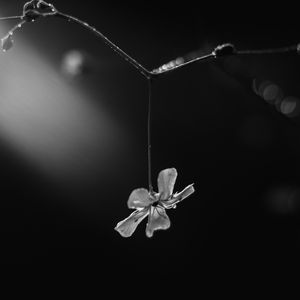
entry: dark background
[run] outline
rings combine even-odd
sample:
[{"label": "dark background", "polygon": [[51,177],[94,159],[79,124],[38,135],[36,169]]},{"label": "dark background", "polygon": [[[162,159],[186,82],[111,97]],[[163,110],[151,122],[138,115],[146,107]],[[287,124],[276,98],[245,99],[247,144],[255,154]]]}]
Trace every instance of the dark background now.
[{"label": "dark background", "polygon": [[[299,57],[295,55],[252,56],[220,62],[214,61],[193,65],[173,73],[155,82],[153,90],[153,179],[155,183],[158,172],[167,167],[176,167],[179,174],[175,189],[179,191],[193,181],[197,192],[169,213],[172,224],[170,230],[157,232],[151,240],[145,236],[145,222],[141,223],[132,238],[124,239],[112,228],[130,213],[126,206],[127,197],[134,188],[147,186],[146,124],[147,108],[147,83],[141,75],[91,34],[75,24],[69,24],[62,20],[48,19],[24,28],[23,39],[27,39],[58,67],[65,50],[80,49],[106,63],[104,68],[90,71],[75,79],[72,84],[89,90],[95,97],[104,91],[108,96],[104,106],[128,129],[131,138],[114,155],[109,168],[98,177],[95,171],[88,179],[71,184],[73,179],[56,181],[29,165],[2,141],[0,150],[2,199],[0,205],[1,264],[67,265],[80,266],[123,272],[123,268],[148,271],[163,268],[162,274],[170,269],[195,270],[201,273],[224,273],[229,269],[244,270],[259,268],[276,268],[280,265],[289,265],[288,259],[296,258],[300,246],[299,225],[299,156],[300,144],[298,123],[283,116],[251,90],[253,76],[271,80],[282,87],[288,95],[299,97]],[[83,2],[53,1],[57,9],[89,22],[150,70],[181,55],[197,50],[209,53],[216,46],[225,42],[233,42],[238,49],[255,49],[286,46],[299,42],[294,7],[263,6],[253,2],[239,5],[190,3],[142,2],[138,5],[129,2],[123,3],[88,1]],[[7,15],[19,15],[22,5],[17,1],[1,1],[1,7]],[[94,163],[101,169],[101,162]]]}]

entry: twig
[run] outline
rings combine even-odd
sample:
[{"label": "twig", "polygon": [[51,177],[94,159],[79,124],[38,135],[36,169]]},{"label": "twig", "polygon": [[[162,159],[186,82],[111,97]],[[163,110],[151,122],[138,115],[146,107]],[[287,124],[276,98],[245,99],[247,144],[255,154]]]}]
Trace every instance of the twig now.
[{"label": "twig", "polygon": [[54,16],[62,18],[68,21],[71,21],[75,23],[79,24],[84,27],[93,32],[96,36],[100,38],[114,51],[121,56],[124,60],[128,62],[132,65],[143,75],[148,79],[151,78],[152,73],[144,67],[134,59],[115,44],[99,31],[95,28],[91,26],[87,23],[82,21],[79,19],[69,15],[59,12],[57,12]]},{"label": "twig", "polygon": [[8,17],[2,17],[1,16],[0,21],[7,20],[15,19],[19,19],[19,20],[23,18],[23,16],[12,16]]}]

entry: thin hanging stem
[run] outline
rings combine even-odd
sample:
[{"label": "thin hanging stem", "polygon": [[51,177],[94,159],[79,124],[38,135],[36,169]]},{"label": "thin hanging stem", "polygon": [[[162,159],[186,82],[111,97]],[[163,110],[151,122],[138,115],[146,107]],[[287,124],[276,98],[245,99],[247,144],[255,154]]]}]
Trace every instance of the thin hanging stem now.
[{"label": "thin hanging stem", "polygon": [[151,195],[153,193],[152,178],[152,174],[151,155],[151,120],[152,100],[152,80],[150,77],[148,80],[148,108],[147,127],[147,144],[148,164],[148,179],[149,191]]}]

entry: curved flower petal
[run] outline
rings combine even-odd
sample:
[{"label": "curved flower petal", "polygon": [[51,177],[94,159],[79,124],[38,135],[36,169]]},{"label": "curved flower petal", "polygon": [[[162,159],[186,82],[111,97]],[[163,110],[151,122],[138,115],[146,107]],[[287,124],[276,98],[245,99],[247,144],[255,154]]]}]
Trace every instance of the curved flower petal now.
[{"label": "curved flower petal", "polygon": [[115,230],[119,232],[123,237],[130,237],[134,232],[139,224],[149,213],[149,209],[144,209],[142,210],[138,210],[134,211],[131,215],[122,221],[121,221],[116,225]]},{"label": "curved flower petal", "polygon": [[146,233],[147,237],[152,237],[155,230],[164,230],[169,228],[171,224],[169,218],[166,213],[164,208],[160,206],[156,206],[156,207],[151,206],[151,210],[148,218],[148,222],[146,228]]},{"label": "curved flower petal", "polygon": [[175,193],[171,199],[170,200],[162,201],[161,204],[166,208],[171,208],[179,202],[183,200],[189,196],[194,193],[195,189],[194,190],[193,184],[190,184],[183,190],[179,193]]},{"label": "curved flower petal", "polygon": [[136,189],[131,193],[127,202],[128,208],[133,209],[143,208],[148,206],[152,204],[152,203],[156,201],[153,198],[152,199],[147,189],[142,188],[138,188],[140,189]]},{"label": "curved flower petal", "polygon": [[158,180],[158,188],[160,195],[160,199],[163,200],[167,200],[173,193],[173,191],[177,176],[177,170],[174,168],[171,168],[163,170],[159,173]]}]

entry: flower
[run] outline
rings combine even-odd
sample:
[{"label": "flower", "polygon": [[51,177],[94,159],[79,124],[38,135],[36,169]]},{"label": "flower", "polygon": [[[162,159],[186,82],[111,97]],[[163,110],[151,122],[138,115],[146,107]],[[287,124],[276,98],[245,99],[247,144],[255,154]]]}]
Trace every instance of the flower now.
[{"label": "flower", "polygon": [[119,232],[124,237],[129,237],[133,234],[140,222],[148,216],[148,222],[146,228],[146,233],[147,237],[152,237],[155,230],[165,230],[169,228],[171,224],[169,218],[166,213],[166,209],[176,208],[176,205],[194,192],[193,184],[188,185],[182,192],[173,194],[174,187],[177,176],[177,172],[175,168],[169,168],[161,171],[158,177],[158,193],[149,191],[144,188],[135,189],[130,195],[127,202],[128,208],[136,210],[131,215],[116,225],[115,230]]}]

